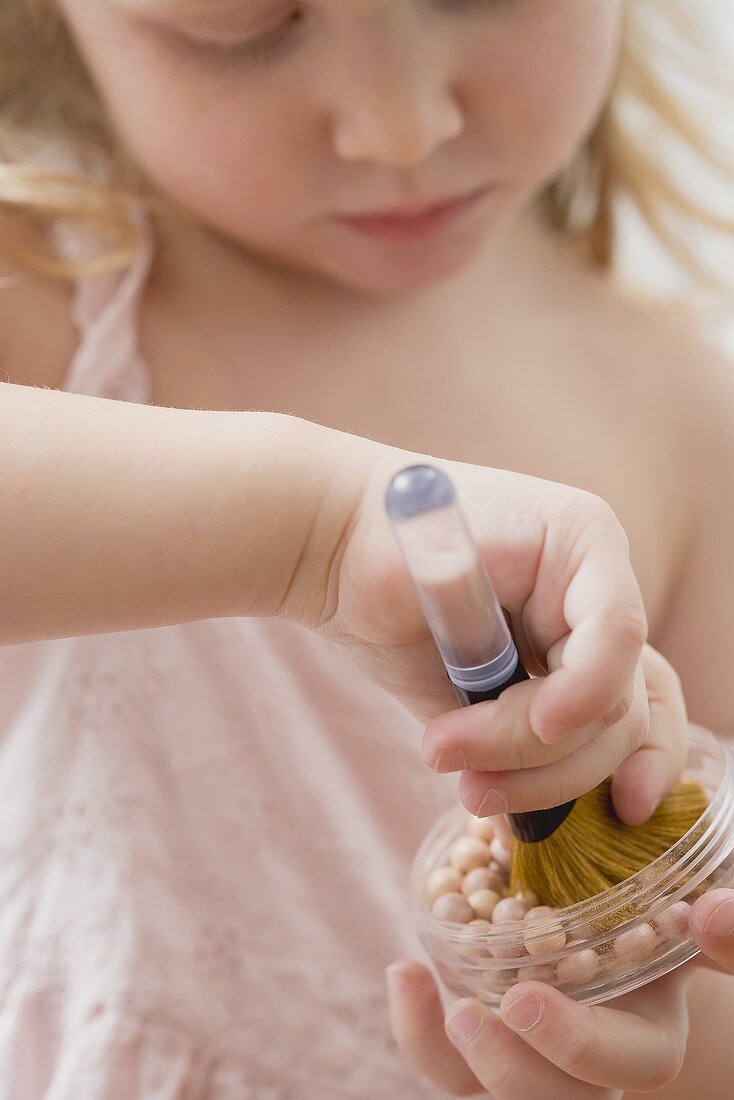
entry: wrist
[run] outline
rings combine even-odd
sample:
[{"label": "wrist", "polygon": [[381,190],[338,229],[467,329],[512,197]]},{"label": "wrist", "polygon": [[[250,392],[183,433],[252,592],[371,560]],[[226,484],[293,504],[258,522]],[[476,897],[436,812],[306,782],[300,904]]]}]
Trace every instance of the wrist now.
[{"label": "wrist", "polygon": [[294,482],[306,507],[291,537],[290,562],[285,580],[281,582],[277,609],[270,613],[316,630],[328,622],[337,605],[339,566],[378,456],[384,448],[374,441],[289,416],[295,462]]}]

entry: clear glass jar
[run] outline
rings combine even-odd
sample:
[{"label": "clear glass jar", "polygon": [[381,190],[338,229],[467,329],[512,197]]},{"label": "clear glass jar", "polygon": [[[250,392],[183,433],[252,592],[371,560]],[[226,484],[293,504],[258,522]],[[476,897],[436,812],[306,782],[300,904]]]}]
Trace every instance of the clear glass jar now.
[{"label": "clear glass jar", "polygon": [[451,846],[466,831],[470,816],[461,805],[443,815],[426,836],[413,861],[411,887],[417,932],[447,989],[459,996],[471,996],[495,1008],[511,985],[528,979],[546,981],[580,1003],[599,1004],[647,984],[693,958],[699,951],[688,930],[689,906],[710,888],[734,885],[734,759],[718,740],[700,727],[692,727],[684,778],[700,782],[710,802],[697,824],[673,847],[633,877],[595,897],[528,923],[522,921],[478,927],[442,919],[431,912],[426,883],[431,871],[448,864]]}]

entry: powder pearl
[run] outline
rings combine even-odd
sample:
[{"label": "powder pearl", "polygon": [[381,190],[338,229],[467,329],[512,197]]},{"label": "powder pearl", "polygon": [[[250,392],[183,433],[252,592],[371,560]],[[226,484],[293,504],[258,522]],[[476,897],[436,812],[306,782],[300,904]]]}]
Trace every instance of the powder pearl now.
[{"label": "powder pearl", "polygon": [[490,921],[493,913],[498,903],[502,901],[501,896],[495,891],[488,889],[481,889],[474,892],[468,896],[468,900],[478,918]]},{"label": "powder pearl", "polygon": [[587,948],[573,955],[568,956],[557,963],[557,974],[559,983],[576,986],[585,985],[593,979],[598,972],[600,964],[597,954],[592,950]]},{"label": "powder pearl", "polygon": [[639,962],[650,956],[655,950],[657,939],[655,932],[649,924],[643,924],[618,935],[613,942],[616,959],[626,962]]},{"label": "powder pearl", "polygon": [[494,839],[495,833],[495,828],[492,818],[477,818],[472,816],[468,822],[467,830],[470,834],[478,837],[488,843]]},{"label": "powder pearl", "polygon": [[519,973],[520,980],[525,981],[536,981],[548,983],[554,983],[556,976],[556,968],[552,965],[531,965],[520,968]]},{"label": "powder pearl", "polygon": [[479,890],[492,890],[502,897],[504,890],[504,882],[500,875],[488,868],[478,867],[468,872],[464,877],[461,886],[461,892],[468,896]]},{"label": "powder pearl", "polygon": [[495,861],[491,859],[488,865],[488,870],[495,875],[496,875],[501,885],[501,893],[505,896],[510,896],[509,881],[509,869],[503,867]]},{"label": "powder pearl", "polygon": [[529,910],[540,907],[540,900],[536,894],[532,892],[519,892],[514,895],[525,904]]},{"label": "powder pearl", "polygon": [[548,906],[537,906],[530,909],[526,914],[525,920],[528,921],[548,917],[556,910]]},{"label": "powder pearl", "polygon": [[462,882],[462,874],[457,868],[443,866],[435,869],[428,877],[426,885],[427,894],[431,903],[444,893],[459,892]]},{"label": "powder pearl", "polygon": [[[489,941],[489,954],[493,957],[499,959],[512,959],[525,956],[526,952],[522,943],[520,942],[501,944]],[[522,923],[508,920],[501,922],[501,929],[503,933],[516,933],[522,929]]]},{"label": "powder pearl", "polygon": [[518,973],[516,969],[504,969],[500,971],[490,971],[478,978],[477,983],[477,988],[485,992],[494,993],[503,993],[517,983],[518,979]]},{"label": "powder pearl", "polygon": [[489,859],[489,849],[486,842],[477,837],[466,834],[455,841],[451,849],[450,862],[452,866],[463,872],[467,872],[474,868],[482,866],[486,867]]},{"label": "powder pearl", "polygon": [[688,933],[691,906],[683,900],[675,903],[654,919],[661,934],[668,938],[675,939]]},{"label": "powder pearl", "polygon": [[[551,954],[562,950],[566,944],[566,935],[560,926],[552,926],[540,938],[529,934],[525,940],[525,947],[528,954],[534,956]],[[533,920],[529,922],[525,921],[527,933],[533,933],[544,921]]]},{"label": "powder pearl", "polygon": [[438,918],[462,924],[466,924],[474,918],[474,912],[470,904],[463,894],[455,892],[441,895],[435,901],[432,908],[432,913]]},{"label": "powder pearl", "polygon": [[527,908],[522,901],[515,897],[511,897],[500,900],[495,907],[492,916],[493,923],[501,923],[514,921],[518,922],[523,920],[527,912]]},{"label": "powder pearl", "polygon": [[[461,956],[476,957],[487,957],[488,954],[486,942],[481,944],[463,944],[459,943],[454,946],[456,950]],[[473,919],[466,924],[466,929],[473,928],[477,931],[491,929],[491,924],[488,920],[480,919]]]},{"label": "powder pearl", "polygon": [[598,934],[589,923],[573,929],[569,934],[569,943],[572,944],[592,939]]},{"label": "powder pearl", "polygon": [[509,870],[511,861],[511,856],[509,851],[501,842],[496,836],[489,846],[489,852],[493,861],[495,862],[505,871]]}]

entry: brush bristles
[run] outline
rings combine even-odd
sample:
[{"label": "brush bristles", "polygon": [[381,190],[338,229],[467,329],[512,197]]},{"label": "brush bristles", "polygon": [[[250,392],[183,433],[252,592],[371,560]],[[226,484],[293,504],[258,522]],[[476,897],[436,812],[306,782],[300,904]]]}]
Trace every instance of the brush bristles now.
[{"label": "brush bristles", "polygon": [[624,825],[614,812],[611,797],[611,780],[607,780],[579,799],[570,814],[550,837],[537,843],[524,843],[516,839],[513,844],[511,881],[513,891],[534,892],[543,904],[558,907],[565,907],[587,899],[625,880],[665,853],[695,824],[707,808],[708,801],[699,783],[679,782],[644,825],[634,828]]}]

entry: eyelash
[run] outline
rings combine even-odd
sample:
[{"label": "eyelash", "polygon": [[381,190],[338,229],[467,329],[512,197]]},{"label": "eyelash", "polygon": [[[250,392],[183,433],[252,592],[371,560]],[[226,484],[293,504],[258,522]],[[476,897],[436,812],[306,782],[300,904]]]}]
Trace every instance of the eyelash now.
[{"label": "eyelash", "polygon": [[[251,40],[231,45],[194,44],[197,52],[204,52],[220,69],[244,62],[249,65],[264,66],[279,59],[287,53],[296,45],[297,33],[304,21],[303,12],[295,11],[287,20],[268,31]],[[438,6],[452,9],[454,14],[461,14],[457,9],[478,9],[493,10],[519,1],[517,0],[435,0]]]},{"label": "eyelash", "polygon": [[296,12],[279,24],[252,39],[230,44],[217,44],[181,34],[176,35],[178,44],[194,55],[197,61],[214,67],[221,72],[242,64],[255,66],[277,60],[295,45],[299,26],[304,21],[301,12]]}]

